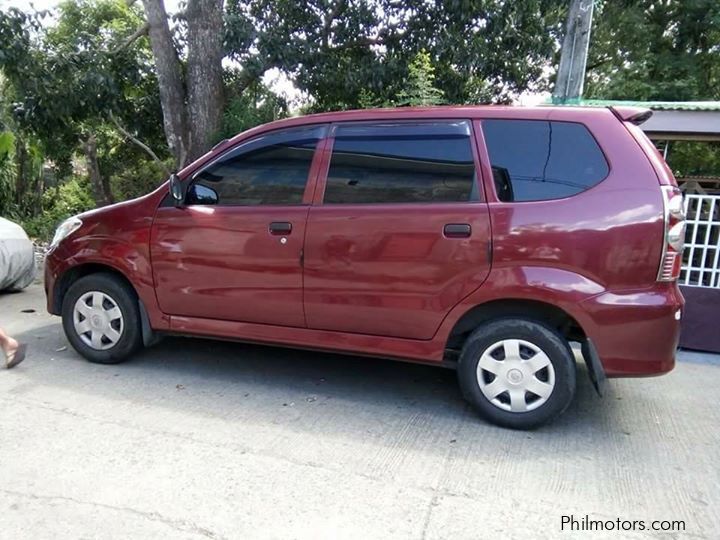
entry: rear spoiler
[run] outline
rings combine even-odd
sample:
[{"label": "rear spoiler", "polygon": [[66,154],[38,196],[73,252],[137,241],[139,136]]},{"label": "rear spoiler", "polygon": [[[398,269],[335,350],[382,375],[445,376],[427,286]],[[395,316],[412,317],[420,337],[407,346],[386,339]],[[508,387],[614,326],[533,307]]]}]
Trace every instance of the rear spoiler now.
[{"label": "rear spoiler", "polygon": [[624,122],[629,122],[635,125],[640,125],[649,119],[652,115],[653,111],[645,108],[628,106],[611,106],[610,109],[618,119]]}]

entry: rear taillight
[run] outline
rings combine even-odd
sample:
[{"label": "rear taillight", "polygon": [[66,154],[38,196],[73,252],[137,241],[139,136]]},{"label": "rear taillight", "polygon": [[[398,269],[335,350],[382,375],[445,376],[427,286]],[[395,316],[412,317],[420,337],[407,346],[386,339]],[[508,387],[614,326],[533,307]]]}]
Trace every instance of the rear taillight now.
[{"label": "rear taillight", "polygon": [[686,226],[682,193],[677,187],[668,185],[661,186],[664,205],[664,243],[657,281],[674,281],[678,279],[681,268]]}]

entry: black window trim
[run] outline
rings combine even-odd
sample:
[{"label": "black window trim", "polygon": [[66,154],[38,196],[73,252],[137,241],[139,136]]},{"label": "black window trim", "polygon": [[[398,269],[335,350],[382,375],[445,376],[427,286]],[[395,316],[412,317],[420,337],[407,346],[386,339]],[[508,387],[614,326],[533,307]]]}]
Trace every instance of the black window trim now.
[{"label": "black window trim", "polygon": [[315,123],[302,124],[294,126],[279,127],[272,130],[262,132],[240,141],[194,171],[189,177],[189,185],[196,181],[197,177],[203,172],[232,153],[241,149],[242,147],[255,141],[259,138],[285,131],[296,129],[311,128],[319,128],[321,131],[315,151],[316,154],[322,141],[328,137],[329,126],[327,122]]},{"label": "black window trim", "polygon": [[[305,185],[305,190],[311,181],[312,164],[323,147],[323,143],[329,136],[330,124],[327,122],[320,122],[316,123],[311,123],[280,127],[272,130],[261,132],[240,141],[236,144],[228,148],[210,161],[199,167],[188,176],[187,185],[185,190],[186,196],[192,186],[197,182],[200,175],[208,169],[221,161],[232,153],[241,150],[243,146],[250,144],[259,138],[275,134],[281,132],[297,129],[318,128],[320,131],[317,143],[314,149]],[[301,201],[298,203],[289,203],[274,205],[218,205],[218,208],[246,208],[278,206],[310,206],[313,202],[307,203]],[[172,202],[167,194],[161,203],[160,207],[173,206]],[[191,206],[202,206],[200,205],[188,205]]]},{"label": "black window trim", "polygon": [[[329,157],[322,167],[322,193],[318,206],[339,207],[351,207],[355,206],[370,207],[376,206],[383,207],[390,205],[397,206],[417,207],[421,205],[431,205],[435,207],[449,205],[485,204],[487,200],[485,193],[481,159],[477,144],[474,126],[474,117],[444,117],[440,118],[428,117],[420,118],[398,118],[334,121],[326,133],[327,145],[325,149]],[[370,202],[336,203],[325,201],[325,195],[337,130],[340,126],[371,125],[424,124],[433,122],[458,123],[467,123],[469,130],[469,136],[474,168],[474,180],[477,190],[478,197],[476,200],[462,201],[423,202]]]},{"label": "black window trim", "polygon": [[497,120],[506,121],[522,121],[555,122],[573,124],[577,124],[583,127],[593,140],[600,152],[607,166],[607,172],[604,177],[591,186],[577,193],[563,197],[544,199],[516,201],[503,201],[499,198],[495,184],[492,180],[492,172],[490,181],[492,192],[495,198],[495,202],[503,205],[516,204],[522,204],[543,202],[568,200],[588,192],[594,189],[607,180],[613,171],[612,163],[603,147],[598,140],[593,131],[586,123],[575,120],[567,120],[555,118],[492,117],[476,117],[474,124],[478,124],[482,137],[481,141],[484,146],[484,150],[488,157],[489,166],[492,171],[492,163],[489,153],[486,134],[483,125],[484,121],[493,121]]}]

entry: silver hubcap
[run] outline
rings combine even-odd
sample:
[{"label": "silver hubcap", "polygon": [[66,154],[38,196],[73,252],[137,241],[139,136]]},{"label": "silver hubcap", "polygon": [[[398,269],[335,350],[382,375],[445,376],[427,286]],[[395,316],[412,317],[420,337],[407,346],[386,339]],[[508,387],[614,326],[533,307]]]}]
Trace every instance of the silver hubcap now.
[{"label": "silver hubcap", "polygon": [[555,374],[553,366],[548,357],[539,347],[527,341],[516,339],[506,339],[493,344],[484,351],[477,366],[477,380],[483,394],[492,404],[501,409],[513,412],[524,412],[533,410],[541,406],[549,399],[555,384]]},{"label": "silver hubcap", "polygon": [[97,291],[91,291],[82,295],[75,304],[73,312],[73,318],[74,328],[81,340],[90,347],[97,350],[106,350],[112,348],[121,338],[124,326],[123,316],[116,302],[105,293]]}]

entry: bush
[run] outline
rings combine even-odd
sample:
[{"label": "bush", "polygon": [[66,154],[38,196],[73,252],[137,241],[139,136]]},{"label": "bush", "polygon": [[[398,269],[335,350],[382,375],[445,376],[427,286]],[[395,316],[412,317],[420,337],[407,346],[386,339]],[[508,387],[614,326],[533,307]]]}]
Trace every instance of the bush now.
[{"label": "bush", "polygon": [[241,94],[229,97],[223,116],[223,122],[219,139],[230,138],[250,128],[279,119],[288,117],[288,105],[285,99],[277,95],[262,85],[253,85]]},{"label": "bush", "polygon": [[79,177],[72,177],[71,179],[55,188],[48,189],[43,195],[41,215],[24,220],[22,224],[29,236],[42,241],[49,241],[52,237],[56,228],[61,222],[69,217],[94,208],[94,202],[90,194],[91,192],[88,179]]},{"label": "bush", "polygon": [[667,161],[676,176],[680,177],[687,176],[720,176],[720,143],[716,142],[696,141],[671,141],[668,153]]},{"label": "bush", "polygon": [[[138,197],[146,194],[154,190],[163,182],[167,179],[167,174],[163,168],[155,161],[143,159],[137,159],[125,165],[122,170],[111,175],[110,180],[111,188],[116,201],[122,201]],[[173,169],[173,159],[165,160],[165,165],[168,171]]]},{"label": "bush", "polygon": [[[20,221],[30,237],[42,241],[50,241],[58,224],[71,216],[96,207],[92,195],[92,187],[88,178],[84,176],[74,176],[54,188],[48,188],[43,195],[41,214]],[[158,187],[166,178],[166,174],[161,166],[153,161],[139,159],[123,166],[119,173],[112,175],[110,179],[111,187],[115,200],[119,202],[130,199],[146,194]],[[172,166],[172,161],[167,162],[168,169]]]}]

